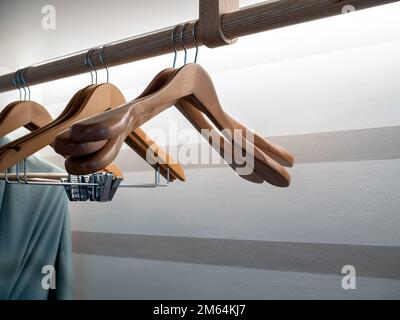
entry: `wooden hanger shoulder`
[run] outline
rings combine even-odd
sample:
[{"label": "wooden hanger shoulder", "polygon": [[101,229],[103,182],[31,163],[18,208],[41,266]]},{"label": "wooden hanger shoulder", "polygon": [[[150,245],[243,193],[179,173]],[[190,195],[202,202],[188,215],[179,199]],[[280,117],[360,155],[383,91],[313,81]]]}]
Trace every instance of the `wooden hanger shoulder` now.
[{"label": "wooden hanger shoulder", "polygon": [[46,125],[52,121],[51,117],[47,110],[41,105],[33,101],[20,101],[9,104],[1,113],[0,116],[0,138],[22,127],[32,130],[39,128]]},{"label": "wooden hanger shoulder", "polygon": [[[30,140],[41,132],[45,131],[46,130],[51,126],[55,124],[56,122],[62,118],[72,105],[75,100],[79,95],[82,91],[83,90],[80,90],[74,95],[62,113],[61,113],[59,117],[58,117],[50,123],[45,126],[38,129],[26,135],[8,143],[0,147],[0,155],[4,152],[10,149],[18,149],[18,145],[25,141]],[[1,166],[1,160],[0,162],[0,168]]]}]

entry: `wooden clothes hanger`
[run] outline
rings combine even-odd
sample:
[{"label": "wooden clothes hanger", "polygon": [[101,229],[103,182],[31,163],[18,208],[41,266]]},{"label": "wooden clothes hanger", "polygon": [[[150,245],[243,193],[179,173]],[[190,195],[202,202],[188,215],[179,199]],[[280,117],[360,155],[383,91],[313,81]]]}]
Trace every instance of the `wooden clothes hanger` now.
[{"label": "wooden clothes hanger", "polygon": [[[225,140],[221,133],[217,132],[207,120],[204,116],[202,112],[195,107],[190,100],[182,99],[174,105],[201,135],[205,131],[210,133],[211,136],[206,136],[204,137],[213,148],[224,160],[227,155],[233,161],[228,161],[228,165],[235,171],[240,166],[235,162],[235,158],[232,152],[232,145],[229,141]],[[244,175],[238,175],[242,178],[251,182],[260,184],[265,181],[253,170],[250,174]],[[163,85],[165,83],[175,70],[176,69],[170,68],[163,71],[156,76]],[[213,143],[217,140],[217,144]]]},{"label": "wooden clothes hanger", "polygon": [[[232,153],[232,145],[224,139],[222,135],[214,130],[214,129],[201,112],[194,106],[190,100],[182,99],[174,105],[186,118],[201,135],[204,129],[211,133],[213,140],[208,137],[204,137],[215,150],[219,153],[222,158],[228,157],[234,161],[227,163],[234,170],[239,167],[235,162],[235,159]],[[159,89],[165,84],[168,79],[176,69],[172,68],[168,68],[160,72],[153,81],[158,83]],[[245,175],[239,175],[244,179],[254,183],[262,183],[265,181],[253,171],[251,174]],[[213,143],[213,141],[218,141],[218,143]]]},{"label": "wooden clothes hanger", "polygon": [[[40,104],[31,100],[25,100],[21,101],[17,101],[9,104],[0,112],[0,137],[3,137],[12,132],[20,128],[24,127],[30,131],[35,131],[53,122],[53,119],[46,109]],[[112,173],[118,177],[122,177],[122,173],[116,165],[111,164],[102,171]]]},{"label": "wooden clothes hanger", "polygon": [[[256,133],[254,133],[254,145],[269,156],[273,158],[283,166],[292,167],[294,163],[294,157],[287,150],[265,138],[263,138]],[[202,112],[197,109],[201,108],[200,104],[196,106],[197,100],[188,98],[179,100],[181,101],[175,105],[179,111],[185,115],[185,116],[196,128],[200,132],[201,129],[206,129],[211,130],[213,128],[205,118]],[[153,80],[154,83],[157,82],[154,87],[158,86],[158,90],[165,84],[168,79],[176,69],[172,68],[168,68],[160,72]],[[231,121],[235,128],[246,132],[247,128],[225,112],[225,116]],[[179,104],[184,101],[185,108]],[[217,129],[221,130],[224,129],[220,127]],[[195,108],[190,108],[191,105]]]},{"label": "wooden clothes hanger", "polygon": [[[197,130],[201,133],[202,129],[213,130],[213,128],[204,117],[204,115],[188,102],[183,99],[176,105],[177,109],[181,105],[185,107],[179,109],[188,119]],[[58,145],[59,147],[58,152],[64,156],[71,157],[75,157],[82,154],[82,145],[77,145],[69,138],[69,131],[66,131],[58,136]],[[160,89],[174,70],[175,69],[166,69],[158,74],[152,81],[148,87],[153,89],[146,89],[141,96],[144,96],[151,93],[151,91],[156,91]],[[218,144],[220,148],[217,149],[217,145],[212,143],[212,140],[206,139],[222,157],[227,156],[231,159],[234,159],[230,148],[224,148],[226,143],[226,142],[222,136],[218,137],[214,135],[215,139],[220,139]],[[241,176],[245,179],[257,183],[264,183],[263,179],[257,176],[255,172],[251,173],[253,174]],[[238,166],[234,162],[228,164],[234,169]],[[105,140],[101,142],[104,146],[107,141]],[[141,152],[146,152],[146,148],[145,146]],[[127,138],[124,143],[130,144]],[[136,134],[134,130],[130,135]],[[157,155],[157,150],[152,151]],[[91,153],[89,149],[84,151]]]},{"label": "wooden clothes hanger", "polygon": [[[215,125],[220,128],[234,130],[235,126],[222,109],[210,77],[203,68],[196,64],[188,64],[173,73],[165,85],[155,93],[129,103],[115,109],[85,120],[72,126],[70,130],[70,137],[72,141],[81,142],[86,148],[92,142],[96,143],[102,140],[108,140],[106,145],[94,153],[80,157],[72,157],[66,160],[66,168],[68,172],[94,172],[99,165],[112,161],[118,152],[125,136],[133,129],[141,125],[164,110],[177,103],[180,99],[190,97],[197,100],[197,108],[208,116]],[[274,185],[284,187],[289,185],[290,177],[288,173],[281,165],[258,149],[254,148],[255,171],[266,181]],[[245,138],[242,138],[242,145],[246,145]],[[56,150],[58,145],[56,142]]]},{"label": "wooden clothes hanger", "polygon": [[[114,86],[110,84],[103,84],[99,85],[92,85],[85,88],[76,93],[62,113],[56,120],[30,134],[23,137],[0,148],[0,170],[4,170],[9,167],[19,162],[47,145],[51,144],[57,134],[69,128],[74,122],[94,115],[117,106],[126,102],[121,92]],[[135,150],[145,159],[146,153],[142,150],[146,150],[150,141],[153,148],[158,151],[159,156],[164,156],[163,160],[157,159],[160,163],[160,173],[166,177],[168,169],[170,173],[170,181],[179,178],[181,181],[185,179],[184,171],[179,164],[175,164],[171,157],[151,141],[140,128],[136,128],[133,136],[127,138],[131,146],[136,147]],[[155,160],[153,166],[158,167]]]},{"label": "wooden clothes hanger", "polygon": [[[288,151],[281,147],[254,133],[254,144],[262,151],[267,154],[281,164],[285,166],[291,167],[294,161],[292,155]],[[184,115],[191,121],[194,126],[198,128],[199,132],[202,129],[214,129],[208,123],[201,112],[194,108],[191,108],[190,111],[186,111]],[[174,70],[175,69],[166,69],[158,74],[153,80],[154,83],[158,82],[159,89],[164,83]],[[59,146],[60,153],[65,155],[72,156],[78,156],[82,154],[76,151],[80,149],[70,148],[63,148],[62,143]],[[246,130],[245,126],[242,125],[234,119],[227,114],[225,114],[232,122],[235,126],[235,129]],[[188,109],[190,104],[195,105],[197,101],[194,101],[189,98],[186,104]],[[202,125],[196,124],[191,120],[198,119],[195,121],[201,121]],[[184,108],[179,108],[177,103],[177,107],[183,114]],[[65,142],[69,141],[65,138]],[[105,145],[106,141],[103,142]]]},{"label": "wooden clothes hanger", "polygon": [[[11,103],[2,110],[0,114],[0,137],[3,137],[12,132],[24,126],[27,130],[33,131],[50,123],[53,119],[46,109],[42,105],[30,100],[30,90],[25,81],[23,74],[26,69],[16,71],[14,80],[12,81],[20,93],[20,100]],[[22,98],[21,87],[25,93],[23,101]],[[25,91],[27,87],[28,91]]]},{"label": "wooden clothes hanger", "polygon": [[52,118],[46,109],[41,105],[33,101],[18,101],[9,104],[1,111],[0,116],[0,137],[3,137],[16,130],[24,126],[27,130],[33,131],[48,124],[54,120]]}]

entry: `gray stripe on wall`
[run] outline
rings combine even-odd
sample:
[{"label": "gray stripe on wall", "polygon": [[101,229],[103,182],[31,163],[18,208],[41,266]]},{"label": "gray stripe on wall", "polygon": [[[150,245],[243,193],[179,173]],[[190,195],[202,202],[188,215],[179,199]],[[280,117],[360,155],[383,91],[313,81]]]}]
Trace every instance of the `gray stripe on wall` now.
[{"label": "gray stripe on wall", "polygon": [[74,253],[153,260],[237,267],[243,267],[272,270],[325,274],[340,274],[343,265],[352,265],[356,268],[358,276],[377,278],[400,279],[400,247],[392,246],[378,246],[285,242],[199,238],[167,236],[141,235],[82,232],[75,231],[73,235],[73,249]]},{"label": "gray stripe on wall", "polygon": [[271,140],[285,147],[292,152],[295,156],[297,163],[310,163],[333,162],[378,160],[395,159],[400,158],[400,126],[393,127],[375,128],[343,131],[315,133],[292,136],[286,136],[271,138]]},{"label": "gray stripe on wall", "polygon": [[[400,159],[400,126],[364,129],[344,131],[326,132],[285,136],[271,137],[269,139],[290,150],[295,156],[296,164],[307,163],[339,162],[396,159]],[[145,171],[152,169],[131,150],[122,150],[119,154],[115,162],[124,172]],[[46,158],[61,167],[63,167],[64,159],[59,156],[52,156]],[[185,169],[194,168],[202,168],[221,167],[221,165],[185,165]],[[171,153],[176,154],[171,146]]]}]

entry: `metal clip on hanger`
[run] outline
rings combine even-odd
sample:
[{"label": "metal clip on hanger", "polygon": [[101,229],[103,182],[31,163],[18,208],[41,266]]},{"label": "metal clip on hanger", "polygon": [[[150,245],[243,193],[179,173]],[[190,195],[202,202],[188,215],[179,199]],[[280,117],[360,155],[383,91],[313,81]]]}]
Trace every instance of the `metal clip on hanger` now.
[{"label": "metal clip on hanger", "polygon": [[[132,184],[121,184],[123,177],[110,172],[98,172],[86,175],[74,175],[63,173],[45,174],[47,173],[36,173],[28,174],[26,167],[26,158],[23,161],[23,176],[20,175],[20,163],[15,164],[16,169],[15,173],[9,173],[9,168],[6,169],[4,173],[0,178],[5,180],[6,184],[21,185],[58,186],[64,187],[70,201],[87,201],[106,202],[112,200],[118,188],[146,188],[167,187],[170,181],[170,175],[169,168],[166,168],[166,183],[161,183],[160,165],[155,168],[154,183]],[[25,69],[17,71],[13,82],[19,91],[21,102],[22,100],[22,94],[21,87],[24,92],[24,101],[30,98],[30,90],[23,76]],[[91,61],[90,56],[94,49],[92,49],[87,52],[85,59],[85,64],[89,70],[91,78],[91,84],[97,83],[98,76],[97,71]],[[100,62],[104,61],[102,55],[103,50],[101,51]],[[109,79],[109,74],[106,66],[107,76],[107,83]]]},{"label": "metal clip on hanger", "polygon": [[166,183],[161,183],[161,176],[159,167],[155,170],[154,183],[132,184],[121,184],[123,178],[112,173],[104,172],[98,172],[87,175],[69,175],[64,173],[46,174],[33,174],[31,178],[26,171],[26,159],[23,162],[23,176],[20,175],[20,165],[16,164],[16,170],[15,174],[11,174],[6,170],[3,177],[7,184],[31,185],[50,186],[64,186],[70,201],[87,201],[106,202],[112,200],[118,188],[147,188],[166,187],[169,183],[169,171],[167,171],[167,176]]}]

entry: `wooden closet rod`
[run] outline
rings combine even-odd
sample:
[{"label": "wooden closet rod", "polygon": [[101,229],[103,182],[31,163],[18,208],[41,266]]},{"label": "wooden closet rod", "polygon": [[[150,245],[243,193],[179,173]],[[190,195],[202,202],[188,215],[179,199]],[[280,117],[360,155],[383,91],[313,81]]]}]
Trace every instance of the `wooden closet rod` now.
[{"label": "wooden closet rod", "polygon": [[[258,5],[243,8],[238,11],[223,15],[221,21],[223,33],[230,39],[310,21],[341,14],[343,9],[347,5],[352,6],[357,10],[363,9],[395,2],[400,0],[281,0],[271,3],[262,3]],[[103,57],[108,67],[119,65],[174,52],[171,42],[171,37],[174,27],[113,44],[105,48],[103,52]],[[87,53],[83,53],[28,68],[24,73],[24,78],[30,86],[89,72],[84,62]],[[15,76],[14,72],[0,77],[0,92],[3,92],[16,89],[12,82]],[[184,33],[184,40],[187,48],[194,48],[192,33],[192,29],[195,22],[190,22]],[[103,68],[99,58],[101,49],[97,49],[91,55],[91,59],[98,70]],[[180,43],[180,33],[176,30],[176,46],[178,50],[182,49]],[[195,31],[198,43],[202,45],[201,37],[198,23]]]}]

